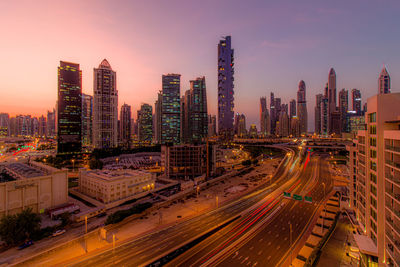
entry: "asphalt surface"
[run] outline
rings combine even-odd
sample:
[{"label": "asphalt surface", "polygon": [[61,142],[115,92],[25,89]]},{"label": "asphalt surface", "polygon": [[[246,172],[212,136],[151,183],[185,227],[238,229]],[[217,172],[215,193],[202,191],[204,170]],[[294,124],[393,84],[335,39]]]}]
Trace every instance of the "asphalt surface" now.
[{"label": "asphalt surface", "polygon": [[149,234],[143,237],[117,247],[113,250],[109,250],[96,255],[91,255],[87,257],[75,259],[74,261],[64,264],[70,266],[109,266],[113,265],[124,266],[141,266],[152,262],[175,247],[181,246],[197,236],[208,232],[224,222],[233,218],[245,210],[259,202],[274,190],[288,181],[296,168],[290,167],[295,163],[298,165],[299,160],[292,155],[281,166],[272,180],[274,183],[269,190],[268,187],[240,198],[234,202],[221,207],[215,210],[167,228],[160,231]]}]

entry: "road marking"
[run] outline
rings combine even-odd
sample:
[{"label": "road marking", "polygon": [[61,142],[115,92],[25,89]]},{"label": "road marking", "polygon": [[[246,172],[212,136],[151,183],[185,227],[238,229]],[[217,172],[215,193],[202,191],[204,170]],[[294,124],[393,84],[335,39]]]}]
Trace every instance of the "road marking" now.
[{"label": "road marking", "polygon": [[288,238],[286,237],[284,238],[285,242]]},{"label": "road marking", "polygon": [[271,240],[269,243],[268,241],[268,246],[271,245]]},{"label": "road marking", "polygon": [[247,267],[250,263],[251,265],[251,261],[249,261],[247,265]]},{"label": "road marking", "polygon": [[253,246],[249,248],[249,250],[253,250],[254,247]]},{"label": "road marking", "polygon": [[255,266],[259,263],[257,262],[256,262],[252,265]]},{"label": "road marking", "polygon": [[279,233],[278,235],[277,233],[275,237],[279,237]]},{"label": "road marking", "polygon": [[271,230],[267,232],[269,233],[267,234],[271,234]]},{"label": "road marking", "polygon": [[257,254],[260,255],[263,253],[261,249]]},{"label": "road marking", "polygon": [[246,261],[248,261],[246,260],[250,257],[246,257],[241,263],[242,264]]},{"label": "road marking", "polygon": [[277,249],[278,251],[280,248],[280,246],[278,246]]},{"label": "road marking", "polygon": [[282,230],[285,230],[287,228],[283,227]]},{"label": "road marking", "polygon": [[271,257],[271,255],[269,255],[267,259],[267,261],[269,261]]},{"label": "road marking", "polygon": [[263,240],[263,238],[259,239],[259,242],[262,242]]}]

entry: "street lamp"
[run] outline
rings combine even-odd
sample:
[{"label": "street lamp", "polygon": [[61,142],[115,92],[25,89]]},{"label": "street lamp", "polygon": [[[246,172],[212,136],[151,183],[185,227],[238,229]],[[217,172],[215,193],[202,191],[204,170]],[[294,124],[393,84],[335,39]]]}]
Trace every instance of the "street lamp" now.
[{"label": "street lamp", "polygon": [[290,234],[289,232],[290,236],[290,266],[292,266],[292,249],[293,251],[292,246],[292,225],[290,221],[289,222],[289,226]]},{"label": "street lamp", "polygon": [[[324,210],[324,216],[322,217],[322,221],[321,234],[323,234],[324,222],[324,217],[326,216],[326,212],[325,201],[323,206]],[[325,187],[326,187],[325,183],[322,183],[323,188],[324,188],[323,199],[322,201],[326,200],[325,199]]]},{"label": "street lamp", "polygon": [[74,171],[74,165],[75,159],[70,160],[72,161],[73,167],[73,173]]}]

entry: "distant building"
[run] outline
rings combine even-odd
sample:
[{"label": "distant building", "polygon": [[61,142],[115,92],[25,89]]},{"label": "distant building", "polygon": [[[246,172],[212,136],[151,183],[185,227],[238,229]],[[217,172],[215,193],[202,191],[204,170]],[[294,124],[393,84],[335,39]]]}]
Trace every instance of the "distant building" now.
[{"label": "distant building", "polygon": [[10,121],[9,114],[7,113],[0,113],[0,137],[5,137],[10,135]]},{"label": "distant building", "polygon": [[218,133],[225,138],[232,138],[234,133],[233,131],[234,115],[234,70],[234,51],[231,47],[231,36],[226,36],[219,42],[218,47]]},{"label": "distant building", "polygon": [[131,123],[132,119],[132,115],[131,106],[126,104],[121,105],[120,116],[120,127],[119,131],[120,141],[121,145],[126,148],[130,148],[131,146],[131,127],[132,127]]},{"label": "distant building", "polygon": [[356,89],[352,89],[352,110],[356,112],[357,115],[362,115],[361,102],[361,94],[360,90]]},{"label": "distant building", "polygon": [[190,90],[187,90],[184,97],[182,97],[181,104],[182,112],[181,110],[182,126],[182,141],[188,143],[198,143],[203,141],[208,135],[208,128],[207,105],[207,98],[206,93],[205,76],[190,81]]},{"label": "distant building", "polygon": [[81,170],[79,174],[79,190],[81,193],[99,201],[105,204],[109,204],[121,200],[128,200],[135,196],[137,196],[142,193],[142,197],[152,191],[155,187],[155,176],[148,172],[137,170],[122,169],[120,170],[111,171],[105,170]]},{"label": "distant building", "polygon": [[[279,127],[277,127],[277,135],[281,137],[288,137],[289,135],[289,118],[287,113],[285,110],[280,112],[279,121]],[[300,129],[301,127],[301,122],[300,124]],[[300,123],[300,120],[299,121]]]},{"label": "distant building", "polygon": [[362,115],[356,115],[358,114],[354,111],[348,111],[346,115],[346,127],[344,132],[353,134],[355,138],[355,136],[359,130],[365,130],[365,117]]},{"label": "distant building", "polygon": [[118,93],[116,85],[116,72],[112,70],[111,66],[105,58],[96,69],[94,67],[94,83],[93,87],[94,91],[93,104],[93,143],[94,147],[99,149],[108,148],[113,148],[118,146]]},{"label": "distant building", "polygon": [[333,121],[332,114],[336,111],[337,107],[336,94],[336,75],[335,71],[332,67],[329,72],[328,81],[328,129],[328,133],[330,134],[334,133],[333,128]]},{"label": "distant building", "polygon": [[316,97],[315,114],[315,133],[317,134],[321,134],[321,105],[323,97],[323,95],[321,94],[317,94]]},{"label": "distant building", "polygon": [[258,136],[258,132],[257,128],[255,124],[251,124],[249,130],[249,134],[247,135],[251,138],[257,138]]},{"label": "distant building", "polygon": [[341,132],[345,132],[348,123],[347,119],[348,105],[348,90],[342,89],[339,93],[339,110],[341,118]]},{"label": "distant building", "polygon": [[379,76],[378,82],[379,94],[386,94],[390,93],[391,85],[390,75],[389,74],[385,66],[383,68]]},{"label": "distant building", "polygon": [[38,133],[40,137],[46,137],[47,133],[46,117],[43,116],[43,114],[40,118],[39,116],[39,131]]},{"label": "distant building", "polygon": [[297,116],[296,107],[296,100],[294,99],[292,99],[289,104],[289,117],[291,118]]},{"label": "distant building", "polygon": [[82,144],[87,146],[92,144],[93,130],[92,132],[93,126],[93,96],[85,94],[82,94]]},{"label": "distant building", "polygon": [[295,137],[299,137],[301,135],[300,132],[300,124],[299,119],[295,116],[290,119],[290,136]]},{"label": "distant building", "polygon": [[216,135],[216,115],[208,115],[208,136],[211,137]]},{"label": "distant building", "polygon": [[306,87],[305,83],[302,79],[299,83],[298,87],[297,98],[297,116],[299,120],[300,126],[300,133],[303,134],[307,134],[308,130],[308,117],[306,99]]},{"label": "distant building", "polygon": [[48,111],[47,114],[47,127],[46,132],[47,130],[47,136],[50,137],[55,137],[56,135],[56,112],[54,108],[53,111]]},{"label": "distant building", "polygon": [[320,120],[321,118],[321,135],[325,135],[329,134],[328,129],[328,120],[329,115],[328,110],[329,103],[327,98],[323,97],[325,98],[322,98],[320,112],[321,110]]},{"label": "distant building", "polygon": [[58,103],[57,112],[57,153],[61,154],[76,153],[81,152],[82,144],[82,73],[78,64],[60,61],[60,65],[58,68],[58,98],[57,105]]},{"label": "distant building", "polygon": [[1,194],[0,203],[0,218],[6,215],[12,215],[20,212],[25,208],[31,208],[34,213],[44,213],[47,209],[61,205],[68,202],[68,182],[67,171],[56,169],[46,165],[33,161],[26,163],[21,162],[0,164],[0,190]]},{"label": "distant building", "polygon": [[185,145],[178,145],[172,146],[164,145],[161,149],[161,164],[164,168],[166,176],[171,179],[186,180],[192,180],[196,177],[204,175],[209,176],[213,174],[215,170],[215,151],[214,146],[205,144],[199,145],[191,145],[187,144]]},{"label": "distant building", "polygon": [[242,115],[238,115],[237,125],[238,131],[237,136],[238,134],[238,137],[242,138],[247,136],[246,123],[246,119],[244,114],[240,114]]},{"label": "distant building", "polygon": [[275,134],[275,131],[277,118],[275,104],[275,99],[274,94],[275,93],[271,92],[270,97],[270,132],[271,134]]},{"label": "distant building", "polygon": [[137,118],[138,124],[138,135],[139,141],[144,142],[152,142],[153,136],[152,121],[153,123],[152,112],[152,106],[148,104],[142,104],[140,109],[138,112],[138,120]]},{"label": "distant building", "polygon": [[180,143],[180,91],[180,74],[168,74],[162,76],[162,90],[161,113],[161,137],[160,144],[172,143],[176,144]]},{"label": "distant building", "polygon": [[162,103],[162,92],[160,91],[157,95],[157,99],[155,103],[155,110],[153,122],[154,126],[153,124],[154,133],[153,131],[154,138],[154,142],[158,144],[162,143],[161,142],[161,125]]}]

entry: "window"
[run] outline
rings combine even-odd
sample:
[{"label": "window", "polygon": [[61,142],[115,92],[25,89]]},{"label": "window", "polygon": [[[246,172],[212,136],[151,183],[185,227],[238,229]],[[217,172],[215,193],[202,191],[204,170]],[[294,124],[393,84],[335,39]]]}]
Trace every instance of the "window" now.
[{"label": "window", "polygon": [[370,149],[370,157],[372,158],[376,158],[377,155],[376,150]]},{"label": "window", "polygon": [[377,207],[377,202],[375,198],[374,197],[370,197],[370,202],[372,206],[376,209]]},{"label": "window", "polygon": [[369,128],[369,134],[374,134],[375,136],[376,132],[376,125],[370,125]]},{"label": "window", "polygon": [[375,186],[371,184],[370,186],[370,190],[372,194],[376,197],[377,195],[377,190]]},{"label": "window", "polygon": [[376,112],[368,114],[368,122],[376,122]]},{"label": "window", "polygon": [[[374,161],[370,161],[370,169],[376,171],[377,170],[377,166],[375,162]],[[375,178],[375,184],[376,182],[376,176]]]},{"label": "window", "polygon": [[377,182],[377,178],[375,174],[371,173],[370,174],[370,180],[376,184]]},{"label": "window", "polygon": [[376,138],[375,137],[371,137],[370,139],[369,137],[369,145],[371,146],[376,147]]}]

